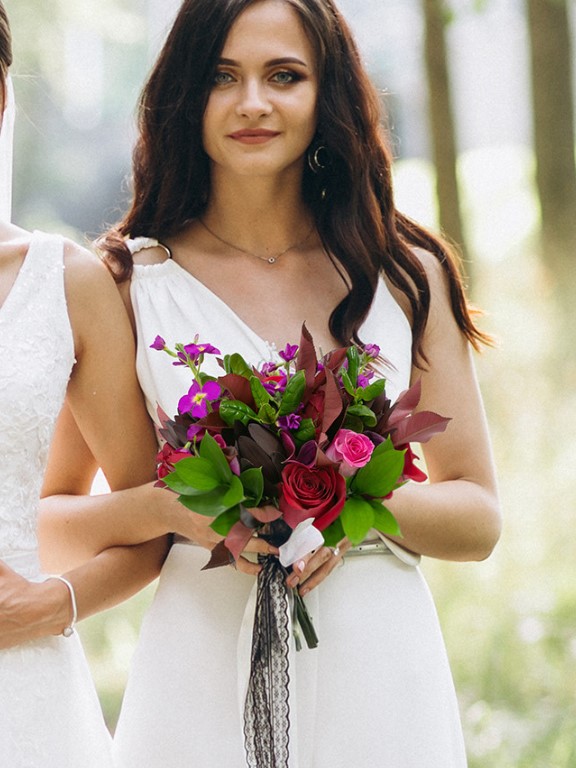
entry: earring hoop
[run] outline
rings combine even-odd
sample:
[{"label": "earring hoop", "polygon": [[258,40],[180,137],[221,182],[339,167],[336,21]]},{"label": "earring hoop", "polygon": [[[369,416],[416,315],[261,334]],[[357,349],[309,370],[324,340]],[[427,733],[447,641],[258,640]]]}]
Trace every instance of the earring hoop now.
[{"label": "earring hoop", "polygon": [[[310,148],[307,155],[308,165],[313,173],[317,174],[324,170],[329,166],[330,162],[329,152],[326,146],[322,144],[318,146]],[[322,157],[322,153],[324,153],[324,157]]]}]

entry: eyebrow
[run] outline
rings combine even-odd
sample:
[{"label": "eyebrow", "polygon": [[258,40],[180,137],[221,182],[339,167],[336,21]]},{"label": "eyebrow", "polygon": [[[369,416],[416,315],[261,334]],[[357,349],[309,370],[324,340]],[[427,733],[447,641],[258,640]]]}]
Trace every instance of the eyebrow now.
[{"label": "eyebrow", "polygon": [[[282,58],[273,59],[266,62],[266,67],[271,67],[286,64],[296,64],[308,68],[308,65],[303,61],[295,57],[284,57]],[[240,67],[241,63],[232,59],[224,58],[220,58],[218,63],[221,65]]]}]

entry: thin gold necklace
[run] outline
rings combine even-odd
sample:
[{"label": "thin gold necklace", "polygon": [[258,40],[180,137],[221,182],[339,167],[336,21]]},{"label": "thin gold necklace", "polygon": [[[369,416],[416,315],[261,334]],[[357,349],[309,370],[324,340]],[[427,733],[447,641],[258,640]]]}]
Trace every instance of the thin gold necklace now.
[{"label": "thin gold necklace", "polygon": [[289,251],[303,246],[310,237],[314,229],[314,223],[305,238],[289,246],[274,256],[267,257],[256,254],[227,241],[214,232],[205,222],[202,218],[197,219],[205,229],[216,239],[225,245],[245,254],[246,254],[273,265],[278,259]]}]

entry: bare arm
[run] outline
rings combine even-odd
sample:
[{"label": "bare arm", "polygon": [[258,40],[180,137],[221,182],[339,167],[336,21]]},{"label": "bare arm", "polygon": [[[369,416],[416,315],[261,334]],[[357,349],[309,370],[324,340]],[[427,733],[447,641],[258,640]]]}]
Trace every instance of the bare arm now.
[{"label": "bare arm", "polygon": [[495,472],[483,405],[476,378],[470,347],[457,327],[450,308],[447,288],[440,267],[434,258],[422,253],[430,282],[432,295],[431,309],[423,346],[430,362],[425,370],[413,369],[413,379],[420,377],[422,381],[422,399],[419,408],[432,410],[452,418],[445,433],[435,436],[422,447],[429,475],[429,484],[408,484],[395,493],[388,505],[398,520],[404,537],[401,542],[405,547],[427,556],[458,561],[485,559],[491,552],[500,536],[501,522]]}]

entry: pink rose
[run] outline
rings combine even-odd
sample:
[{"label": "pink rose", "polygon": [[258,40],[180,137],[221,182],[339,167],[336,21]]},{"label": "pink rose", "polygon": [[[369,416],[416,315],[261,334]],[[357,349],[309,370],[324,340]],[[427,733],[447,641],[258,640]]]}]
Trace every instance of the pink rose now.
[{"label": "pink rose", "polygon": [[342,510],[346,499],[346,484],[344,478],[334,466],[323,467],[313,466],[309,467],[297,462],[289,462],[283,467],[280,488],[279,507],[287,524],[292,528],[308,518],[314,518],[314,526],[320,530],[324,530],[336,519]]},{"label": "pink rose", "polygon": [[353,475],[358,469],[366,465],[370,460],[373,451],[375,447],[373,443],[366,435],[346,429],[341,429],[336,434],[330,446],[326,451],[326,456],[332,461],[337,462],[341,462],[340,469],[340,473],[345,477]]}]

